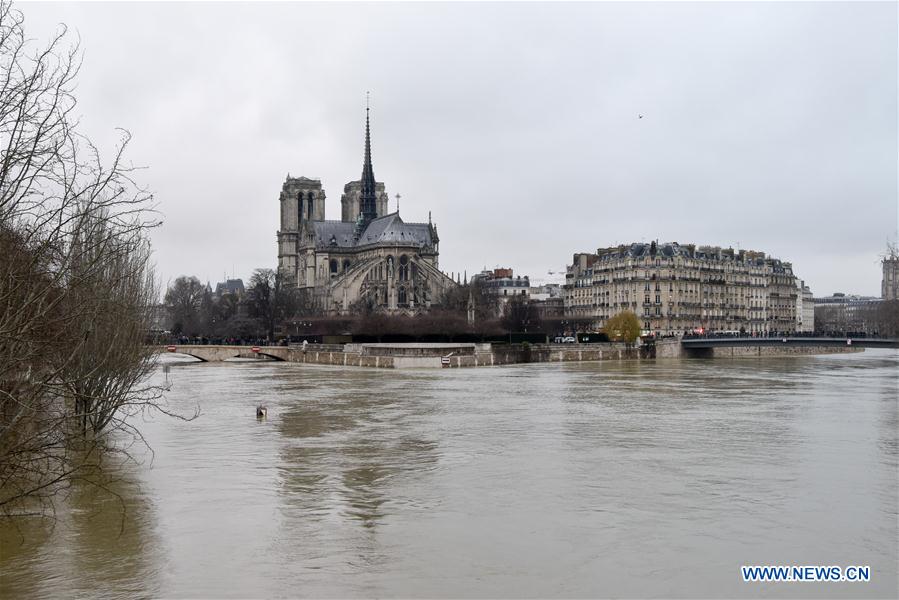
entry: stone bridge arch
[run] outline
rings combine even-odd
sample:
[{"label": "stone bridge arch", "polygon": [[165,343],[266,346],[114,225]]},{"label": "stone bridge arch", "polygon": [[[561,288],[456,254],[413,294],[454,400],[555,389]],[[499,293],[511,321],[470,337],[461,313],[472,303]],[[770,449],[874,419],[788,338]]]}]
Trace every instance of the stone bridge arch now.
[{"label": "stone bridge arch", "polygon": [[229,346],[207,345],[173,345],[160,348],[160,352],[170,352],[190,356],[198,359],[202,362],[221,362],[231,358],[252,358],[257,356],[263,356],[278,361],[286,361],[288,357],[288,348],[284,346],[261,346],[258,353],[254,353],[251,346]]}]

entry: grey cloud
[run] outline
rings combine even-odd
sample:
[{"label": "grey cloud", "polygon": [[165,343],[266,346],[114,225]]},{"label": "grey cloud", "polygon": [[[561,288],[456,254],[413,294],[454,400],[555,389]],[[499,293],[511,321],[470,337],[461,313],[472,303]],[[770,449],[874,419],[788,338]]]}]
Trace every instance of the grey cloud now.
[{"label": "grey cloud", "polygon": [[441,267],[456,272],[501,264],[539,278],[567,263],[573,252],[644,238],[753,247],[788,259],[818,294],[840,291],[878,294],[880,278],[877,255],[897,232],[897,6],[892,3],[309,4],[22,4],[30,34],[43,38],[61,20],[79,31],[87,55],[78,94],[85,124],[99,140],[112,140],[111,128],[122,125],[134,133],[131,160],[149,167],[141,179],[156,191],[167,222],[153,237],[163,278],[189,273],[216,280],[226,271],[247,277],[254,267],[275,265],[279,186],[287,173],[323,178],[330,218],[339,218],[339,192],[361,172],[363,93],[373,91],[374,172],[392,194],[401,193],[404,219],[426,220],[429,209],[441,228]]}]

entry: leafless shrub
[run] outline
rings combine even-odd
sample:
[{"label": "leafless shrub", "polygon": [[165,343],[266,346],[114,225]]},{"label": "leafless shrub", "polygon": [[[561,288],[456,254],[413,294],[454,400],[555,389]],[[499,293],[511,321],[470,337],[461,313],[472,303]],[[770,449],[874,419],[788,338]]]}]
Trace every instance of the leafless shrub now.
[{"label": "leafless shrub", "polygon": [[146,234],[157,223],[151,210],[152,196],[132,180],[135,169],[123,160],[129,136],[125,131],[110,163],[104,163],[97,148],[76,130],[74,86],[80,63],[79,46],[68,44],[64,26],[46,45],[39,47],[24,34],[22,14],[3,1],[0,5],[0,512],[5,515],[47,511],[53,497],[77,479],[95,475],[108,449],[124,453],[141,434],[125,421],[130,412],[160,406],[160,390],[145,383],[155,361],[143,342],[149,320],[149,308],[157,294]]}]

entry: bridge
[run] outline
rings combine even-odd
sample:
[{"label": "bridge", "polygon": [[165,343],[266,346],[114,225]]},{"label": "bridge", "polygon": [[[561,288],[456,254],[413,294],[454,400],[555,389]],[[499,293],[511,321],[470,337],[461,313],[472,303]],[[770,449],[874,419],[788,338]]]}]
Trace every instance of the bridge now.
[{"label": "bridge", "polygon": [[661,340],[656,343],[656,357],[663,358],[690,357],[695,358],[788,355],[836,353],[860,351],[865,348],[899,348],[899,339],[860,337],[806,337],[802,336],[766,337],[741,337],[709,336],[683,338],[679,340]]},{"label": "bridge", "polygon": [[699,338],[681,338],[681,345],[685,348],[703,348],[726,347],[753,346],[825,346],[829,347],[842,346],[848,346],[868,348],[899,348],[899,339],[881,338],[868,338],[804,337],[717,337],[712,336]]},{"label": "bridge", "polygon": [[203,362],[220,362],[232,358],[256,358],[265,357],[279,361],[287,361],[289,348],[285,346],[237,346],[215,345],[187,345],[172,345],[159,347],[158,351],[162,353],[169,352],[191,356]]}]

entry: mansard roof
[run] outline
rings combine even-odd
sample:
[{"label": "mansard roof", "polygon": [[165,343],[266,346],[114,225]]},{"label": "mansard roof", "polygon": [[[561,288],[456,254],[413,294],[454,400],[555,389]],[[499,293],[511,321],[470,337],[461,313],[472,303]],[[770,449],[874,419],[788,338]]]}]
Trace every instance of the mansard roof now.
[{"label": "mansard roof", "polygon": [[734,261],[762,266],[767,264],[776,268],[785,267],[791,267],[790,263],[783,263],[779,260],[771,257],[767,257],[765,253],[751,250],[737,250],[715,246],[697,246],[693,244],[682,245],[676,242],[662,243],[635,243],[597,250],[597,260],[604,261],[627,258],[661,257],[670,258],[677,256],[694,259]]},{"label": "mansard roof", "polygon": [[393,246],[398,244],[422,247],[435,245],[438,240],[434,231],[428,223],[405,223],[397,213],[392,213],[372,220],[361,234],[358,240],[354,240],[354,223],[338,221],[316,221],[312,222],[315,234],[315,242],[317,247],[329,247],[348,248],[382,244]]}]

